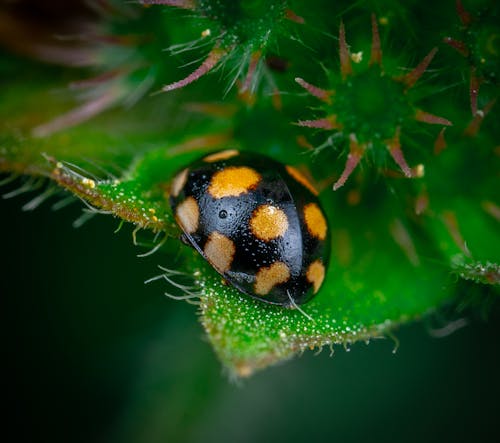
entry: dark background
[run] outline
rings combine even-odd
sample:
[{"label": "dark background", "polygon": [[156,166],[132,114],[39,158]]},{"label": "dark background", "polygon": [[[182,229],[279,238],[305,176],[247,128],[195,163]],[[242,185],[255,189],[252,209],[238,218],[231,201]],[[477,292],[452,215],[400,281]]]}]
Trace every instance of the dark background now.
[{"label": "dark background", "polygon": [[487,322],[473,312],[467,326],[444,338],[430,337],[428,321],[402,327],[396,334],[401,343],[396,355],[392,353],[394,342],[389,339],[356,344],[348,352],[339,346],[331,359],[327,350],[315,357],[311,352],[238,383],[230,382],[205,339],[193,306],[165,298],[161,281],[144,286],[143,281],[157,273],[157,264],[168,264],[168,257],[160,252],[149,258],[135,257],[145,249],[133,246],[130,225],[114,235],[118,220],[100,214],[77,230],[70,225],[82,212],[79,202],[54,214],[47,203],[34,212],[23,212],[20,207],[36,194],[0,201],[3,264],[0,277],[4,396],[3,441],[118,442],[321,441],[357,442],[400,441],[497,441],[500,388],[499,303],[491,311]]},{"label": "dark background", "polygon": [[[145,259],[135,257],[145,249],[133,246],[130,225],[113,234],[120,222],[109,216],[98,216],[77,230],[70,225],[82,212],[79,202],[54,214],[48,203],[30,214],[20,210],[35,194],[0,201],[1,252],[0,285],[2,341],[2,442],[108,442],[131,443],[184,442],[289,442],[312,441],[356,442],[487,442],[500,440],[499,421],[500,385],[500,306],[494,304],[487,322],[475,312],[469,313],[469,325],[442,339],[432,338],[427,321],[408,325],[394,333],[401,343],[395,355],[391,339],[353,345],[349,352],[338,346],[332,358],[327,350],[315,357],[311,352],[238,383],[229,381],[204,337],[194,306],[164,298],[161,281],[144,286],[143,281],[158,273],[157,265],[170,263],[164,252]],[[8,2],[32,24],[40,22],[54,34],[62,13],[67,14],[69,1]],[[421,19],[430,33],[433,28],[430,15]],[[76,0],[72,2],[75,13],[81,13]],[[0,187],[0,195],[16,186]],[[442,15],[434,13],[434,20],[442,20]]]}]

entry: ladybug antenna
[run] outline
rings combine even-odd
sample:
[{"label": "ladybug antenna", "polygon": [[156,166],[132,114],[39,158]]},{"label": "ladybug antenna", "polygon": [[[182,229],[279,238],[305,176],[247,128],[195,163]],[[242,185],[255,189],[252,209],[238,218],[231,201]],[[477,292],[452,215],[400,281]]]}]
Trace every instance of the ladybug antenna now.
[{"label": "ladybug antenna", "polygon": [[288,290],[286,291],[290,302],[290,307],[291,309],[295,309],[303,315],[309,320],[313,322],[315,322],[315,320],[308,314],[302,309],[297,305],[291,296]]}]

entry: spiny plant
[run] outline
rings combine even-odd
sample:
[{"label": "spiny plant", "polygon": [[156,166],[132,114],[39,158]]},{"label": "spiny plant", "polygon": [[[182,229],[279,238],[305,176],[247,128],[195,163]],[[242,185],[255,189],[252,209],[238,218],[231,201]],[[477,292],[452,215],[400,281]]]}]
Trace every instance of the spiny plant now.
[{"label": "spiny plant", "polygon": [[[290,9],[287,1],[279,1],[262,2],[258,1],[238,2],[212,1],[172,1],[142,0],[142,4],[147,5],[160,4],[185,9],[194,12],[193,26],[197,26],[197,22],[206,27],[200,33],[200,39],[205,39],[213,46],[205,59],[195,71],[183,79],[163,86],[162,91],[169,91],[183,87],[191,83],[215,68],[228,64],[232,79],[229,81],[228,90],[239,79],[244,75],[240,90],[253,92],[257,85],[263,69],[262,59],[266,57],[269,49],[275,46],[279,37],[290,35],[289,22],[294,21],[300,24],[304,21]],[[201,40],[195,40],[175,47],[177,51],[191,49],[200,43]]]},{"label": "spiny plant", "polygon": [[[5,196],[12,197],[38,189],[37,195],[23,206],[27,211],[66,191],[87,203],[85,217],[104,212],[136,225],[134,236],[142,229],[155,233],[146,254],[156,254],[162,271],[149,281],[173,298],[197,304],[201,322],[218,357],[231,374],[246,376],[306,350],[389,336],[396,327],[446,308],[450,321],[471,305],[487,306],[498,294],[500,252],[498,185],[499,128],[494,119],[498,108],[498,2],[479,1],[432,4],[417,1],[403,6],[393,1],[327,2],[261,1],[177,0],[125,2],[100,0],[90,9],[77,3],[47,11],[38,5],[38,21],[23,1],[0,9],[1,76],[0,125],[0,172],[21,185],[6,184]],[[225,148],[263,153],[294,168],[306,182],[316,182],[332,236],[330,263],[319,293],[299,310],[266,304],[248,297],[226,283],[196,252],[180,244],[180,232],[168,203],[173,177],[200,156]]]},{"label": "spiny plant", "polygon": [[[460,37],[457,39],[447,35],[443,40],[466,59],[466,67],[469,71],[469,85],[470,105],[472,120],[466,129],[466,134],[473,136],[478,132],[482,121],[494,105],[499,95],[499,82],[498,78],[499,58],[496,48],[498,44],[494,41],[498,39],[498,10],[486,9],[480,9],[475,16],[465,9],[461,1],[457,1],[456,8],[461,25],[457,31]],[[479,93],[481,85],[485,85],[488,89],[488,93],[481,100],[483,105],[478,107]]]},{"label": "spiny plant", "polygon": [[435,48],[427,55],[417,67],[404,75],[392,75],[383,69],[382,58],[382,51],[376,17],[372,14],[372,41],[370,59],[362,64],[363,52],[351,54],[347,45],[344,24],[341,23],[339,33],[339,49],[340,73],[336,74],[333,70],[329,72],[331,87],[325,90],[312,85],[301,78],[296,78],[296,82],[313,95],[325,103],[327,117],[314,120],[299,121],[298,125],[334,131],[333,137],[336,145],[349,145],[349,151],[344,171],[333,186],[334,191],[343,186],[347,179],[364,155],[368,151],[373,162],[379,167],[385,167],[387,162],[385,153],[389,153],[401,169],[406,177],[411,177],[423,172],[411,170],[404,157],[400,142],[402,126],[412,124],[413,120],[428,123],[451,126],[451,122],[444,118],[435,116],[416,107],[412,102],[409,91],[423,74],[438,50]]}]

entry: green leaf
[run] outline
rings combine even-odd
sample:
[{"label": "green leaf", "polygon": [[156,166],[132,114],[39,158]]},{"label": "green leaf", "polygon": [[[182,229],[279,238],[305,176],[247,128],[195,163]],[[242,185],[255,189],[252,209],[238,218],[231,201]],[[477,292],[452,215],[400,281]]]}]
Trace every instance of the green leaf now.
[{"label": "green leaf", "polygon": [[[330,268],[324,285],[315,299],[303,307],[303,312],[267,305],[240,295],[235,289],[223,283],[217,273],[203,262],[202,258],[183,245],[185,260],[167,266],[196,277],[194,283],[201,305],[201,320],[218,355],[231,372],[242,376],[308,349],[335,344],[347,345],[354,342],[383,336],[399,324],[415,319],[451,298],[451,286],[442,291],[441,284],[447,279],[448,269],[430,259],[436,252],[423,241],[421,250],[407,244],[411,235],[420,235],[416,226],[406,224],[397,217],[400,212],[398,199],[383,184],[371,189],[367,199],[372,202],[371,221],[367,224],[363,218],[364,206],[348,206],[340,195],[328,191],[322,196],[332,231],[332,253]],[[178,231],[173,222],[166,196],[170,179],[177,170],[190,162],[199,152],[180,153],[175,149],[155,148],[137,156],[122,178],[97,180],[72,166],[68,166],[62,161],[49,158],[50,177],[63,186],[95,206],[141,226],[177,235]],[[66,138],[75,133],[81,136],[81,130],[66,131]]]},{"label": "green leaf", "polygon": [[[416,229],[398,218],[398,202],[385,186],[379,185],[371,190],[368,200],[373,200],[370,222],[365,223],[363,206],[350,206],[344,202],[342,194],[325,191],[322,196],[332,231],[332,252],[330,268],[320,293],[303,308],[304,313],[264,304],[241,295],[233,288],[223,283],[219,275],[178,240],[172,240],[166,247],[184,249],[185,259],[179,258],[179,263],[169,263],[168,267],[195,276],[196,294],[200,297],[201,320],[219,357],[230,371],[242,376],[308,349],[337,343],[347,345],[354,342],[383,336],[397,325],[419,317],[450,298],[450,291],[441,289],[442,281],[446,280],[447,270],[427,259],[430,248],[409,252],[394,239],[401,235],[394,232]],[[150,144],[148,149],[133,155],[120,149],[121,137],[108,129],[106,137],[92,130],[95,124],[73,128],[44,139],[27,139],[8,149],[7,165],[23,164],[22,172],[37,169],[96,208],[104,210],[142,227],[176,236],[179,232],[174,223],[167,200],[169,181],[175,172],[198,156],[201,152],[185,150],[186,144]],[[107,162],[107,151],[118,153],[124,159],[130,158],[129,165],[120,177],[98,179],[87,170],[95,161]],[[78,159],[90,155],[93,161],[89,163]],[[81,140],[92,140],[91,146]]]},{"label": "green leaf", "polygon": [[[266,305],[239,295],[235,290],[225,285],[207,269],[200,270],[198,278],[202,285],[201,319],[220,358],[230,369],[240,375],[248,375],[256,370],[306,350],[334,344],[348,345],[359,340],[368,341],[373,338],[383,337],[400,324],[419,318],[452,297],[453,284],[442,286],[448,280],[446,267],[434,263],[432,247],[419,243],[422,247],[409,251],[407,244],[399,244],[418,234],[413,227],[396,218],[391,206],[396,202],[388,193],[385,200],[380,202],[368,224],[360,215],[360,208],[350,208],[340,203],[338,198],[327,206],[332,234],[332,254],[326,280],[317,296],[310,302],[302,307],[304,312]],[[332,199],[332,192],[327,192],[323,200]]]},{"label": "green leaf", "polygon": [[[166,234],[162,240],[157,239],[151,252],[166,250],[177,259],[164,263],[158,279],[171,297],[199,302],[200,320],[217,355],[231,374],[245,376],[307,350],[388,336],[399,325],[418,319],[448,303],[457,303],[457,282],[460,278],[490,288],[498,283],[499,241],[495,172],[491,159],[496,145],[495,128],[482,129],[487,135],[468,140],[457,131],[451,134],[452,145],[437,158],[428,153],[430,133],[414,133],[410,141],[419,151],[408,156],[413,165],[425,159],[428,175],[408,180],[381,165],[376,171],[359,169],[345,187],[333,193],[331,163],[337,161],[339,146],[335,137],[313,150],[314,155],[304,155],[295,138],[302,133],[289,123],[296,121],[304,102],[292,93],[284,97],[284,111],[271,106],[268,91],[256,91],[257,103],[228,94],[221,105],[233,108],[221,118],[192,115],[184,105],[193,102],[206,111],[219,84],[213,76],[176,93],[148,96],[131,108],[111,106],[98,116],[77,125],[62,124],[58,131],[39,130],[82,106],[64,88],[72,77],[67,70],[47,68],[8,56],[1,62],[0,69],[9,86],[2,89],[0,100],[0,172],[46,178],[84,200],[92,210],[109,213],[142,228]],[[244,149],[267,153],[277,160],[309,168],[313,174],[326,180],[320,197],[327,215],[332,238],[330,263],[324,284],[315,299],[297,309],[288,309],[252,300],[227,284],[196,252],[179,242],[179,232],[168,204],[170,182],[176,172],[204,153],[221,148]],[[287,91],[294,91],[294,71],[277,74],[265,71],[275,94],[275,85],[282,81]],[[414,203],[424,192],[430,200],[427,211],[415,211]],[[456,111],[463,129],[467,123],[469,109]],[[436,91],[446,92],[447,80],[435,79]],[[318,69],[332,58],[319,53]],[[304,45],[299,52],[304,58],[310,51]],[[383,119],[384,104],[376,116]]]}]

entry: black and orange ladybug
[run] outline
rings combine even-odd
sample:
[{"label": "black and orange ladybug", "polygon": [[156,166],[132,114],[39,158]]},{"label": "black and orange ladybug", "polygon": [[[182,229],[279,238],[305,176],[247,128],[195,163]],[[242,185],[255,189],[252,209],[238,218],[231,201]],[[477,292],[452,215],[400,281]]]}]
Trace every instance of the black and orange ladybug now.
[{"label": "black and orange ladybug", "polygon": [[263,301],[288,307],[304,303],[317,293],[325,278],[329,249],[329,232],[326,218],[320,206],[316,190],[305,176],[293,167],[283,165],[265,156],[231,149],[208,155],[197,161],[178,173],[171,184],[170,203],[177,222],[183,232],[184,237],[215,269],[228,282],[244,293]]}]

